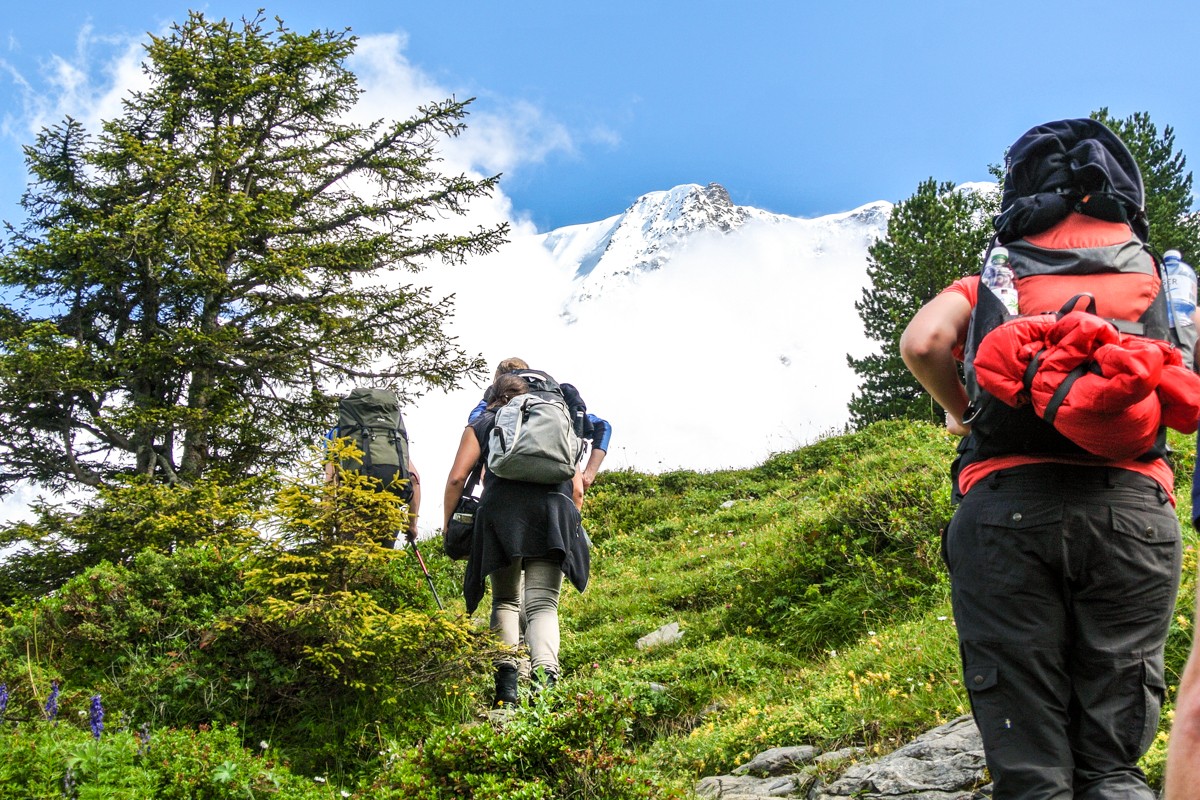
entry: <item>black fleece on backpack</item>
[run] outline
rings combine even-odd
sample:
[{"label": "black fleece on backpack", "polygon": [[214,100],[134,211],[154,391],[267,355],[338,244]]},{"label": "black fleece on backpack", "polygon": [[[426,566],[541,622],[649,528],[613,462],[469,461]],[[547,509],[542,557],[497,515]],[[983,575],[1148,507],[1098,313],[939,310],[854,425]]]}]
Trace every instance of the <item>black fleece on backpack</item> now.
[{"label": "black fleece on backpack", "polygon": [[1101,123],[1091,119],[1072,119],[1045,123],[1028,130],[1009,148],[1000,213],[994,222],[999,242],[1004,243],[1045,231],[1075,210],[1110,219],[1106,210],[1078,208],[1077,204],[1086,196],[1093,194],[1112,198],[1118,216],[1112,221],[1128,221],[1136,235],[1144,242],[1149,235],[1144,210],[1144,188],[1139,168],[1131,153],[1117,135]]}]

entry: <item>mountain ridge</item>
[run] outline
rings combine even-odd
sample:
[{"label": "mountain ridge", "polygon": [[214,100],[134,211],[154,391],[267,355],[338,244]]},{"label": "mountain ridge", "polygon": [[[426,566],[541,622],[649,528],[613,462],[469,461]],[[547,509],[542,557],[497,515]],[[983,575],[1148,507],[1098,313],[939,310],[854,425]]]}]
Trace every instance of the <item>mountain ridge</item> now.
[{"label": "mountain ridge", "polygon": [[727,236],[750,225],[801,225],[828,229],[829,235],[860,234],[869,243],[884,233],[893,203],[879,200],[845,212],[810,219],[778,214],[753,207],[734,205],[727,189],[719,183],[685,184],[641,195],[623,212],[598,221],[563,227],[537,236],[561,268],[572,273],[573,289],[563,306],[563,318],[573,322],[579,305],[606,293],[637,284],[643,275],[663,269],[687,248],[705,237]]}]

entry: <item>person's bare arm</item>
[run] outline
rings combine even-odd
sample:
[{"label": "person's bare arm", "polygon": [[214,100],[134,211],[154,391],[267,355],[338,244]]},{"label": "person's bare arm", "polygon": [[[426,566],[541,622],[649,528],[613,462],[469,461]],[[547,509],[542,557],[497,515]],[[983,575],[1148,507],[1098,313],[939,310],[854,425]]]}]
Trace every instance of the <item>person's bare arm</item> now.
[{"label": "person's bare arm", "polygon": [[412,490],[412,497],[408,505],[407,516],[407,528],[406,539],[410,542],[416,542],[418,531],[418,520],[421,501],[421,487],[420,476],[410,457],[408,464],[410,476],[409,480]]},{"label": "person's bare arm", "polygon": [[473,429],[469,426],[464,431],[446,482],[443,501],[444,519],[443,531],[448,528],[451,517],[463,493],[471,471],[481,456],[481,450]]},{"label": "person's bare arm", "polygon": [[582,474],[577,468],[572,480],[572,498],[575,505],[581,512],[584,494],[584,482]]},{"label": "person's bare arm", "polygon": [[587,462],[582,472],[583,487],[585,492],[591,486],[605,457],[606,453],[603,449],[592,448],[589,453]]},{"label": "person's bare arm", "polygon": [[1200,652],[1194,639],[1192,651],[1185,666],[1176,698],[1174,716],[1168,744],[1164,789],[1164,800],[1196,800],[1200,795]]},{"label": "person's bare arm", "polygon": [[953,349],[965,340],[971,313],[970,302],[960,294],[950,292],[940,294],[924,305],[908,324],[900,339],[900,353],[907,367],[938,404],[948,412],[947,427],[953,434],[964,435],[969,432],[962,422],[962,417],[969,403],[966,391],[959,377]]}]

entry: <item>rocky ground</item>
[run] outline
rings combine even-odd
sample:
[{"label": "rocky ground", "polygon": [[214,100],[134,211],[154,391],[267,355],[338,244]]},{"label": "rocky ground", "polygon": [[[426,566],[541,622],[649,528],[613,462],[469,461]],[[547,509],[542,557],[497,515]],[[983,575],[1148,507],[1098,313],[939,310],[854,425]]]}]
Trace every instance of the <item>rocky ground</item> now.
[{"label": "rocky ground", "polygon": [[826,785],[820,775],[836,771],[834,762],[860,758],[861,750],[844,750],[825,753],[808,746],[777,748],[763,752],[728,775],[703,778],[696,786],[697,795],[708,800],[761,800],[765,798],[804,798],[808,800],[889,800],[893,798],[908,800],[983,800],[990,797],[980,736],[972,718],[968,714],[932,730],[878,760],[855,763]]}]

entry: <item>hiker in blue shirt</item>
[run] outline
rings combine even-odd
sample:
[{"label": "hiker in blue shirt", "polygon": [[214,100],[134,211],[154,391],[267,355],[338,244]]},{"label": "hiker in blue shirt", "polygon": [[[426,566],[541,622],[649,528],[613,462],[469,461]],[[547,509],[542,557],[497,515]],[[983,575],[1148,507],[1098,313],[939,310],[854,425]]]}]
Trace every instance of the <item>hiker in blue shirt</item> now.
[{"label": "hiker in blue shirt", "polygon": [[[585,492],[591,486],[608,451],[612,429],[609,422],[585,410],[580,438],[587,442],[587,459],[581,470]],[[497,366],[494,379],[504,374],[530,368],[527,362],[517,357],[503,359]],[[468,415],[468,424],[473,423],[483,414],[489,402],[493,387],[489,386],[483,397]],[[578,392],[572,384],[560,384],[569,403],[575,398],[579,406],[586,408]]]}]

